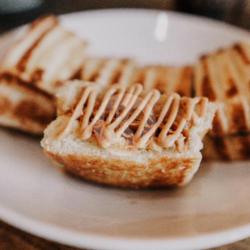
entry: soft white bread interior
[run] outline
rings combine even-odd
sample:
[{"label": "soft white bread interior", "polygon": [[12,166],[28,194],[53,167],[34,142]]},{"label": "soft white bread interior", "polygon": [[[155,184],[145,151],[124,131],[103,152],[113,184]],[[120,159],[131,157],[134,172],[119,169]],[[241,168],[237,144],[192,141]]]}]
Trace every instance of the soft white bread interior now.
[{"label": "soft white bread interior", "polygon": [[58,94],[59,117],[49,125],[45,132],[41,145],[52,160],[64,166],[66,170],[82,177],[99,183],[123,187],[137,188],[175,185],[180,186],[189,182],[198,168],[201,160],[202,138],[211,127],[213,117],[216,109],[216,105],[208,102],[207,98],[196,98],[180,97],[177,93],[167,96],[154,89],[145,94],[141,85],[135,84],[128,88],[119,85],[113,85],[105,91],[99,91],[98,87],[90,83],[75,81],[64,85]]}]

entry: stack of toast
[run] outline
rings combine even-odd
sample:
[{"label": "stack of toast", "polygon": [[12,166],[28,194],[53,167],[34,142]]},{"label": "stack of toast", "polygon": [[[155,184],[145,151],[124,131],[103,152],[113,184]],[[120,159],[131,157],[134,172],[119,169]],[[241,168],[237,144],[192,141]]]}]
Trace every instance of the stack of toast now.
[{"label": "stack of toast", "polygon": [[66,30],[59,24],[59,20],[53,16],[48,16],[35,21],[25,30],[23,34],[6,52],[0,66],[0,102],[1,108],[0,123],[4,126],[17,128],[30,133],[41,134],[50,121],[55,118],[56,110],[54,100],[54,95],[57,89],[63,81],[68,80],[78,72],[84,60],[85,55],[86,43],[79,38],[74,34]]},{"label": "stack of toast", "polygon": [[206,157],[212,159],[216,159],[220,158],[233,160],[246,159],[250,157],[250,138],[249,134],[250,130],[250,44],[244,43],[239,43],[228,48],[219,50],[213,53],[202,56],[195,66],[194,69],[194,94],[197,96],[206,96],[212,101],[216,101],[219,105],[213,124],[213,128],[211,134],[206,140],[206,146],[204,152]]},{"label": "stack of toast", "polygon": [[1,107],[0,120],[1,125],[18,129],[34,134],[42,134],[45,128],[44,137],[41,144],[46,154],[56,163],[64,166],[65,170],[92,181],[108,185],[137,188],[174,185],[181,186],[189,182],[199,167],[203,154],[206,159],[223,159],[240,160],[250,158],[250,137],[249,133],[250,123],[250,44],[242,43],[203,56],[193,65],[176,66],[162,65],[139,65],[135,60],[126,58],[103,58],[91,57],[86,51],[87,43],[61,26],[57,17],[50,16],[36,20],[30,25],[19,40],[8,49],[0,66],[0,103]]}]

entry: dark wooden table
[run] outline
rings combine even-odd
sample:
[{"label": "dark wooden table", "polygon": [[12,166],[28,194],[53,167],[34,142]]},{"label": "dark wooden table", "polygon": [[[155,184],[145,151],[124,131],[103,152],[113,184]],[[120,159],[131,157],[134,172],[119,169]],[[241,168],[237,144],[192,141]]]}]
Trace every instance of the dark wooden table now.
[{"label": "dark wooden table", "polygon": [[[5,223],[0,221],[0,249],[3,250],[80,250],[79,248],[75,248],[63,245],[56,243],[31,235],[13,227]],[[225,246],[212,249],[210,250],[250,250],[250,237],[248,239],[231,244]]]},{"label": "dark wooden table", "polygon": [[0,249],[3,250],[79,250],[79,249],[66,246],[56,243],[51,242],[31,235],[4,223],[4,222],[0,221]]}]

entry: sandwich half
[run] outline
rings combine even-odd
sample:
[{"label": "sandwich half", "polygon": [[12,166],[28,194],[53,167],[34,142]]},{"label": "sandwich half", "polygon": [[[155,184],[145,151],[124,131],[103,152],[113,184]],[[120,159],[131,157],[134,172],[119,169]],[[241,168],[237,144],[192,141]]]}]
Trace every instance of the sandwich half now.
[{"label": "sandwich half", "polygon": [[163,95],[157,90],[153,89],[145,93],[141,84],[135,84],[129,87],[125,87],[119,84],[114,84],[102,92],[95,84],[79,81],[74,81],[61,88],[58,94],[58,118],[51,123],[45,131],[41,144],[48,156],[55,162],[64,167],[64,169],[85,179],[103,184],[121,187],[136,188],[141,188],[165,186],[182,186],[189,182],[199,167],[201,159],[202,139],[211,127],[216,108],[215,104],[209,102],[207,98],[199,97],[195,98],[181,97],[177,94]]},{"label": "sandwich half", "polygon": [[71,78],[78,72],[83,62],[85,53],[86,43],[72,33],[61,26],[58,19],[53,16],[48,16],[36,20],[19,34],[17,39],[7,48],[0,65],[0,103],[8,103],[0,114],[0,124],[5,126],[23,130],[30,133],[41,134],[46,126],[55,116],[56,107],[55,109],[54,96],[58,88],[62,82]]},{"label": "sandwich half", "polygon": [[205,154],[206,158],[218,158],[234,160],[235,159],[246,159],[250,157],[249,149],[250,147],[249,141],[250,129],[250,50],[250,43],[238,43],[229,48],[221,49],[216,52],[202,56],[194,68],[194,92],[196,96],[205,96],[209,98],[209,100],[217,102],[219,105],[213,124],[213,128],[210,134],[211,138],[207,140],[208,146]]}]

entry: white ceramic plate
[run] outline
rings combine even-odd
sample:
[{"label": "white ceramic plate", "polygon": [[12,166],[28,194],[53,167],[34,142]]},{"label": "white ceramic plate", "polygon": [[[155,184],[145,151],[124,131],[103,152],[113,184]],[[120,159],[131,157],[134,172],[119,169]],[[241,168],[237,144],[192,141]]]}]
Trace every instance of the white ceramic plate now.
[{"label": "white ceramic plate", "polygon": [[[201,169],[189,186],[176,190],[140,191],[132,191],[115,189],[93,185],[65,175],[60,170],[53,167],[48,160],[44,157],[37,140],[5,130],[0,130],[0,218],[24,230],[49,239],[75,246],[103,249],[194,249],[211,247],[231,242],[250,236],[250,162],[244,162],[203,164]],[[90,41],[91,45],[91,52],[97,55],[137,57],[141,62],[154,62],[175,64],[193,62],[198,55],[241,39],[249,39],[248,33],[227,25],[204,19],[172,13],[140,10],[106,10],[80,13],[63,16],[62,20],[65,25]]]}]

